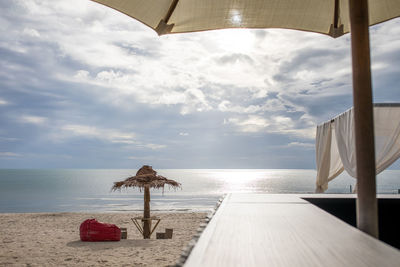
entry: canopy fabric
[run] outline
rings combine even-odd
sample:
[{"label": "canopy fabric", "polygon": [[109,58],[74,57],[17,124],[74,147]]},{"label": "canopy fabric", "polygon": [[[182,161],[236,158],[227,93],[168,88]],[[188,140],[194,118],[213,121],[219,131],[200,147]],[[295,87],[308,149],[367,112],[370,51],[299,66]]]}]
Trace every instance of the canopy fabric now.
[{"label": "canopy fabric", "polygon": [[[338,37],[350,31],[348,0],[263,0],[240,1],[234,0],[153,0],[92,0],[117,10],[140,21],[155,30],[159,35],[171,33],[179,33],[231,28],[285,28],[316,32],[329,35],[333,37]],[[400,0],[369,0],[369,18],[370,26],[400,16]]]},{"label": "canopy fabric", "polygon": [[[353,109],[350,109],[332,120],[317,126],[316,139],[316,156],[317,170],[316,193],[322,193],[328,189],[328,183],[345,170],[355,179],[357,175],[355,149],[354,120]],[[400,156],[400,104],[374,104],[374,118],[376,174],[378,174],[384,170],[397,160]]]}]

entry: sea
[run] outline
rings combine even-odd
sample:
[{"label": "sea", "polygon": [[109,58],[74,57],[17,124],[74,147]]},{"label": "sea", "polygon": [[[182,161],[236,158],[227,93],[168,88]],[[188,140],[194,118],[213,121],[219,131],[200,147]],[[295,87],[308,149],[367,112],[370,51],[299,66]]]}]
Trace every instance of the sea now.
[{"label": "sea", "polygon": [[[113,192],[111,188],[114,182],[123,180],[135,174],[137,170],[123,169],[0,169],[0,213],[51,212],[139,212],[143,210],[143,193],[138,189],[129,189]],[[167,186],[163,189],[151,190],[151,211],[156,212],[210,212],[222,196],[230,192],[257,193],[278,193],[282,194],[297,193],[315,193],[316,170],[288,169],[165,169],[157,170],[159,174],[182,183],[182,188],[175,190]],[[377,192],[381,194],[398,194],[400,187],[400,170],[386,170],[377,176]],[[327,194],[348,194],[355,183],[355,179],[344,173],[329,183]]]}]

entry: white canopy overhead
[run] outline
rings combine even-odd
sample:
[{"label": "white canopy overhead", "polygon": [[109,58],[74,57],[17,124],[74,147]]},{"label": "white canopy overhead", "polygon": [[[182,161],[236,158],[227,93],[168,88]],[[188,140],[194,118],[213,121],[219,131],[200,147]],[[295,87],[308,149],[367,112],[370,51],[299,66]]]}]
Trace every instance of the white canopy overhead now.
[{"label": "white canopy overhead", "polygon": [[[285,0],[258,0],[248,1],[226,0],[141,0],[92,0],[122,12],[140,21],[154,30],[160,35],[170,33],[176,33],[200,31],[230,28],[283,28],[317,32],[337,37],[350,31],[349,6],[348,0],[305,0],[301,1]],[[369,24],[373,25],[398,16],[400,12],[400,0],[380,0],[378,1],[369,1]]]},{"label": "white canopy overhead", "polygon": [[[316,153],[317,171],[316,192],[321,193],[328,189],[328,182],[332,180],[345,170],[353,177],[357,178],[355,147],[354,122],[353,108],[329,121],[317,126],[316,139]],[[388,104],[374,104],[374,116],[375,148],[376,174],[380,173],[397,160],[400,156],[400,103],[396,104]]]}]

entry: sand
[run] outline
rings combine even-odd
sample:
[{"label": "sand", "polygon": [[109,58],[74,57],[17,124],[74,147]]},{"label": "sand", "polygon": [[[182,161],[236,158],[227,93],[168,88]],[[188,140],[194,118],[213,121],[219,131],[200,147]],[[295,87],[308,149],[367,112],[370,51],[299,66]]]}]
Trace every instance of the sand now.
[{"label": "sand", "polygon": [[[32,213],[16,214],[2,213],[0,217],[0,266],[165,266],[174,265],[180,257],[181,252],[196,233],[199,226],[206,216],[206,213],[174,213],[152,214],[162,219],[156,231],[162,232],[167,228],[173,228],[173,239],[156,240],[154,232],[150,240],[143,240],[130,219],[135,216],[140,216],[140,214],[121,213]],[[117,242],[80,242],[79,226],[87,218],[95,218],[101,222],[113,223],[120,227],[127,227],[128,239]]]}]

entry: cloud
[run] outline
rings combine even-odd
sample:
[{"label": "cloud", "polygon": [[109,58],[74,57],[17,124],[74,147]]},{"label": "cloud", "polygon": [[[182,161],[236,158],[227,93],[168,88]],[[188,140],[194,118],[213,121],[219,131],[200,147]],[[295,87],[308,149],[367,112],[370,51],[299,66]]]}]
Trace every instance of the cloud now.
[{"label": "cloud", "polygon": [[[141,23],[121,13],[91,1],[71,0],[44,1],[30,0],[13,0],[0,3],[0,89],[2,93],[0,100],[0,137],[5,152],[19,154],[18,147],[24,147],[29,152],[42,153],[41,162],[24,162],[22,157],[17,158],[21,165],[38,164],[45,167],[46,161],[55,162],[56,154],[64,159],[56,166],[62,166],[67,160],[80,159],[69,166],[105,166],[104,162],[117,167],[131,166],[127,159],[133,155],[139,158],[150,157],[149,153],[158,152],[154,159],[172,159],[164,167],[216,166],[271,167],[314,166],[311,144],[315,136],[315,126],[352,106],[350,35],[335,39],[318,34],[279,29],[259,30],[241,29],[170,35],[161,37]],[[398,92],[400,55],[398,38],[400,19],[395,19],[371,28],[371,58],[373,73],[374,101],[400,101]],[[284,165],[275,158],[291,158]],[[275,144],[281,149],[272,151],[265,150]],[[264,162],[276,162],[267,166]]]},{"label": "cloud", "polygon": [[23,31],[23,35],[24,34],[30,37],[34,37],[38,38],[40,37],[40,33],[37,30],[29,28],[25,28]]},{"label": "cloud", "polygon": [[21,157],[22,155],[17,153],[11,152],[0,152],[0,157],[4,158],[8,158]]},{"label": "cloud", "polygon": [[[121,25],[136,25],[130,18],[94,3],[80,4],[80,12],[76,14],[61,1],[53,5],[29,1],[23,5],[31,14],[46,15],[50,19],[57,19],[61,27],[44,29],[44,25],[38,24],[40,20],[33,20],[34,24],[30,27],[23,25],[25,32],[46,32],[42,39],[57,46],[59,55],[63,58],[69,58],[86,67],[75,72],[75,78],[79,83],[104,87],[112,97],[108,104],[123,106],[133,98],[142,103],[165,105],[181,105],[181,115],[218,109],[218,100],[234,102],[233,112],[253,114],[267,107],[246,102],[238,106],[236,99],[244,100],[265,97],[268,91],[276,90],[277,82],[270,78],[276,73],[286,73],[291,76],[289,69],[283,63],[288,46],[278,42],[267,44],[268,49],[260,45],[260,40],[267,35],[264,30],[247,31],[233,30],[205,33],[200,36],[202,43],[198,44],[199,35],[182,35],[170,36],[160,39],[148,29],[139,31],[137,26],[121,27]],[[305,69],[320,60],[316,55],[314,62],[301,54],[309,55],[313,53],[297,45],[297,55],[288,62],[295,67],[301,66]],[[270,36],[280,41],[284,35],[275,31]],[[96,43],[87,39],[94,35],[97,39]],[[270,57],[265,57],[265,51],[273,51]],[[182,43],[187,45],[190,49],[181,49]],[[68,20],[73,15],[78,18],[73,21]],[[251,68],[236,63],[251,64]],[[80,32],[73,32],[73,28],[80,28]],[[321,49],[320,55],[330,51]],[[96,18],[102,13],[102,22]],[[224,67],[214,63],[216,59]],[[305,72],[296,74],[304,77]],[[228,99],[219,99],[224,95]],[[31,49],[25,45],[24,50]],[[72,79],[66,75],[65,80]],[[184,58],[178,62],[176,58]],[[235,89],[233,94],[230,87]]]},{"label": "cloud", "polygon": [[[314,124],[304,120],[306,119],[301,117],[299,121],[294,121],[292,118],[283,116],[273,116],[264,118],[264,117],[253,115],[246,116],[230,118],[224,121],[224,124],[230,124],[236,127],[239,132],[248,133],[266,133],[283,135],[305,139],[315,139],[315,128]],[[301,126],[297,126],[300,124]]]},{"label": "cloud", "polygon": [[296,142],[292,142],[287,145],[289,147],[297,147],[309,149],[313,149],[315,148],[315,144],[307,143]]},{"label": "cloud", "polygon": [[238,102],[234,104],[230,101],[224,100],[218,104],[218,110],[222,112],[229,112],[241,114],[257,114],[262,113],[264,114],[273,112],[276,113],[288,110],[289,103],[286,103],[280,99],[277,99],[265,97],[260,98],[257,104],[250,104],[259,98],[255,96],[247,101],[243,101],[242,103]]},{"label": "cloud", "polygon": [[0,99],[0,106],[3,105],[8,105],[9,103],[9,102],[1,98]]},{"label": "cloud", "polygon": [[170,92],[167,88],[166,92],[163,92],[161,96],[155,101],[156,104],[167,105],[171,105],[184,104],[186,99],[185,93],[184,92],[180,92],[172,91]]},{"label": "cloud", "polygon": [[212,108],[208,102],[205,95],[200,89],[195,88],[191,88],[187,90],[186,90],[184,94],[185,94],[185,104],[182,108],[181,110],[181,114],[184,115],[190,113],[194,111],[200,112],[205,111],[212,109]]},{"label": "cloud", "polygon": [[45,117],[29,115],[22,115],[24,116],[20,116],[18,119],[20,122],[25,123],[37,125],[42,125],[46,123],[47,122],[47,118]]},{"label": "cloud", "polygon": [[261,132],[266,130],[267,126],[269,126],[269,122],[264,118],[263,118],[259,116],[252,115],[242,118],[230,118],[224,122],[226,123],[224,124],[232,124],[236,126],[239,130],[240,131],[246,133],[252,133]]},{"label": "cloud", "polygon": [[87,78],[88,80],[88,78],[90,74],[88,71],[84,70],[78,70],[74,76],[74,78],[78,80],[78,81],[81,80],[85,81]]},{"label": "cloud", "polygon": [[68,137],[76,137],[93,138],[110,142],[114,143],[129,144],[136,144],[135,138],[135,134],[131,132],[123,132],[118,130],[108,129],[102,129],[94,126],[80,125],[66,125],[60,128],[64,134],[63,138]]},{"label": "cloud", "polygon": [[0,135],[0,141],[5,142],[14,142],[19,140],[18,138],[10,137],[1,137]]},{"label": "cloud", "polygon": [[152,150],[158,150],[163,149],[167,147],[166,145],[154,144],[149,143],[151,144],[138,145],[140,146],[144,146],[142,147],[148,148]]},{"label": "cloud", "polygon": [[131,147],[131,146],[153,150],[158,150],[166,148],[167,146],[163,144],[157,144],[144,142],[138,138],[134,132],[130,132],[107,128],[107,129],[94,126],[82,125],[72,124],[74,125],[65,125],[60,128],[60,131],[54,130],[51,135],[54,140],[58,142],[65,142],[66,139],[77,138],[93,139],[114,144],[125,145],[123,146]]},{"label": "cloud", "polygon": [[225,55],[221,56],[220,58],[216,59],[216,62],[219,64],[225,65],[226,64],[233,64],[237,63],[239,64],[241,63],[248,64],[252,65],[254,61],[253,60],[250,56],[244,54],[238,53],[233,53],[235,54]]}]

